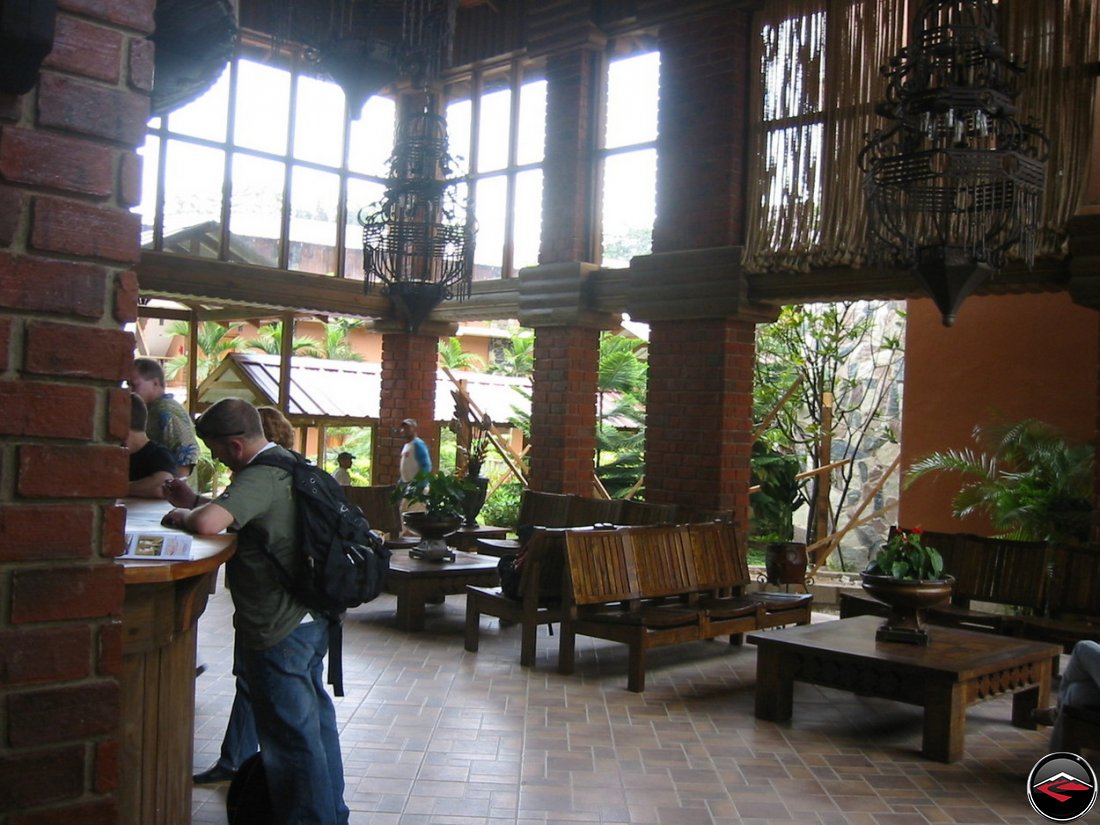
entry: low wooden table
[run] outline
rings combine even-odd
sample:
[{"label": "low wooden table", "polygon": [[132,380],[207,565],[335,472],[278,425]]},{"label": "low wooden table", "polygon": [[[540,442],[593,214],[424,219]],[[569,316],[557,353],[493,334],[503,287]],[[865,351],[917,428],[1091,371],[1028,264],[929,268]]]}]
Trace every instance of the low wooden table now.
[{"label": "low wooden table", "polygon": [[784,721],[792,718],[794,681],[799,681],[912,704],[924,708],[923,756],[950,763],[963,756],[966,707],[972,703],[1006,692],[1013,692],[1012,725],[1034,730],[1029,711],[1049,703],[1052,660],[1062,652],[1059,646],[937,626],[929,627],[930,640],[927,646],[875,641],[875,631],[883,621],[880,617],[863,616],[747,635],[748,642],[758,646],[755,717],[772,721]]},{"label": "low wooden table", "polygon": [[466,584],[488,587],[495,586],[498,581],[497,568],[498,558],[456,550],[454,561],[426,561],[409,558],[408,549],[394,549],[390,561],[386,590],[397,596],[397,627],[409,631],[420,631],[424,628],[425,604],[431,598],[465,593]]},{"label": "low wooden table", "polygon": [[478,539],[503,539],[507,536],[508,528],[488,525],[480,525],[473,527],[463,527],[447,536],[445,541],[448,545],[457,549],[472,552],[476,551],[478,546]]}]

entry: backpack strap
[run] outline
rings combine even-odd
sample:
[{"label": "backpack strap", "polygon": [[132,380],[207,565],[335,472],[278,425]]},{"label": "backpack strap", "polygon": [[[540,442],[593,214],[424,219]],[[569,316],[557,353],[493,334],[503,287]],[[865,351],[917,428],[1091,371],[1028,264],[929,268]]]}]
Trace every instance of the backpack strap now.
[{"label": "backpack strap", "polygon": [[[344,696],[342,673],[342,624],[344,613],[334,616],[325,614],[328,624],[328,668],[327,681],[332,686],[334,695],[338,697]],[[255,456],[248,466],[258,465],[275,467],[291,473],[292,495],[298,495],[294,489],[293,476],[296,467],[307,460],[302,455],[294,451],[290,451],[291,457],[287,458],[269,449]],[[266,545],[260,545],[265,555],[275,567],[285,589],[293,594],[293,581],[289,573]],[[310,610],[311,615],[317,611]]]}]

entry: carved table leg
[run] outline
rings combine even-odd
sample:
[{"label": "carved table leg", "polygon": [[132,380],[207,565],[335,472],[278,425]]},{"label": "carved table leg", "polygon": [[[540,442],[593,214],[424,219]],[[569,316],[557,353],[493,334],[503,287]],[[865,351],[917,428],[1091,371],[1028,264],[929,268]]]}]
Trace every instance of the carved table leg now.
[{"label": "carved table leg", "polygon": [[964,684],[956,682],[938,682],[930,679],[925,687],[924,710],[923,756],[943,762],[953,762],[962,757],[964,751],[966,703]]},{"label": "carved table leg", "polygon": [[[771,721],[785,721],[791,718],[793,711],[793,679],[789,674],[789,669],[784,668],[784,657],[782,653],[767,646],[761,646],[757,653],[757,680],[755,698],[755,717]],[[784,675],[784,670],[788,670],[788,675]]]}]

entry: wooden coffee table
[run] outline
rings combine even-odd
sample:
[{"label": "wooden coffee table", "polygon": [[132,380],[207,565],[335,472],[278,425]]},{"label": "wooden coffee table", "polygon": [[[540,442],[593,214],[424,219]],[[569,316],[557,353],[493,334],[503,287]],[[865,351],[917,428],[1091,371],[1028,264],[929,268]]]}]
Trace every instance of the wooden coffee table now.
[{"label": "wooden coffee table", "polygon": [[937,626],[929,627],[930,640],[927,646],[875,641],[875,631],[882,622],[881,617],[863,616],[747,635],[747,640],[758,647],[755,717],[776,722],[791,719],[793,707],[793,682],[799,681],[912,704],[924,708],[923,756],[948,763],[961,758],[964,748],[966,707],[974,702],[1007,692],[1013,692],[1012,725],[1034,730],[1029,711],[1048,704],[1053,659],[1061,653],[1060,646]]},{"label": "wooden coffee table", "polygon": [[456,550],[454,561],[426,561],[409,558],[408,549],[393,549],[385,589],[397,596],[397,627],[409,631],[420,631],[424,628],[425,604],[431,598],[465,593],[466,584],[491,587],[498,583],[497,558]]}]

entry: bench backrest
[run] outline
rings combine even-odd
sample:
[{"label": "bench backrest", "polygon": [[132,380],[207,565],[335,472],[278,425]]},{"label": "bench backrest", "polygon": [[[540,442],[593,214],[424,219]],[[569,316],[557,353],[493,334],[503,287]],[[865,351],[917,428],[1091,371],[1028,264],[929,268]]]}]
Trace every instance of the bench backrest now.
[{"label": "bench backrest", "polygon": [[696,569],[691,532],[687,526],[638,526],[625,528],[630,540],[637,565],[642,596],[646,598],[661,598],[674,595],[696,593],[699,589],[699,579]]},{"label": "bench backrest", "polygon": [[1042,612],[1045,606],[1047,574],[1047,544],[1043,542],[1026,542],[966,535],[955,549],[958,559],[958,566],[966,572],[964,577],[957,576],[954,596],[957,600],[962,599],[1024,607]]},{"label": "bench backrest", "polygon": [[520,580],[520,591],[525,597],[532,596],[538,600],[557,599],[561,597],[565,573],[565,540],[566,530],[559,528],[534,528],[524,548],[524,558]]},{"label": "bench backrest", "polygon": [[629,536],[624,529],[609,530],[566,530],[566,548],[569,589],[574,603],[580,606],[618,601],[636,601],[642,597],[638,572]]},{"label": "bench backrest", "polygon": [[1100,616],[1100,549],[1092,547],[1055,546],[1052,551],[1053,563],[1053,573],[1049,598],[1049,609],[1052,616],[1059,617],[1063,614],[1071,614],[1087,616]]},{"label": "bench backrest", "polygon": [[392,537],[400,536],[402,525],[398,502],[393,498],[396,488],[395,484],[390,485],[358,486],[347,486],[342,487],[349,502],[360,507],[366,517],[371,528],[385,533]]},{"label": "bench backrest", "polygon": [[603,499],[592,497],[575,495],[570,497],[568,513],[568,520],[569,526],[576,527],[589,526],[597,524],[618,524],[621,505],[621,499]]},{"label": "bench backrest", "polygon": [[621,506],[619,517],[619,523],[627,525],[640,525],[673,524],[677,522],[678,505],[672,504],[661,504],[629,500],[623,500]]},{"label": "bench backrest", "polygon": [[569,507],[572,496],[568,494],[554,493],[527,489],[522,493],[520,509],[516,525],[529,525],[547,527],[562,528],[570,526],[569,519]]},{"label": "bench backrest", "polygon": [[708,522],[689,525],[700,588],[706,590],[721,590],[743,587],[750,582],[747,556],[741,545],[735,524],[727,522]]}]

